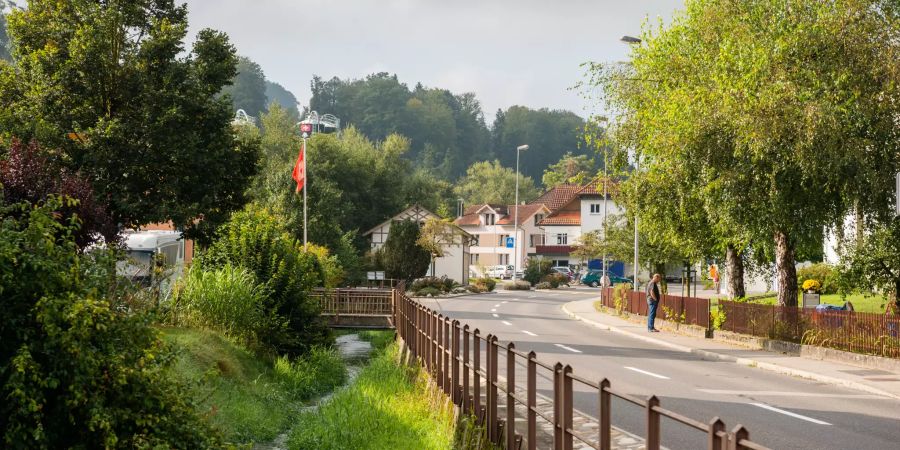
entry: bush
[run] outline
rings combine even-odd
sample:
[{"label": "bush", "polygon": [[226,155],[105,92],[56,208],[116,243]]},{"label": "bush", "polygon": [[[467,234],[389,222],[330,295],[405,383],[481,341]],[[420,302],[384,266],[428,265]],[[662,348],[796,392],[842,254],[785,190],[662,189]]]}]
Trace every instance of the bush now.
[{"label": "bush", "polygon": [[252,273],[243,268],[227,264],[221,268],[204,270],[198,266],[191,267],[175,289],[173,317],[176,324],[181,323],[218,330],[227,336],[236,338],[246,343],[256,342],[258,336],[276,324],[267,323],[264,307],[267,293],[264,287],[257,283]]},{"label": "bush", "polygon": [[323,274],[323,287],[330,289],[337,288],[344,282],[346,275],[345,271],[336,255],[331,255],[327,248],[313,244],[308,244],[307,251],[315,255],[322,268]]},{"label": "bush", "polygon": [[299,400],[306,400],[318,395],[331,391],[345,383],[347,379],[347,372],[343,361],[337,351],[320,347],[313,347],[309,352],[292,361],[285,357],[280,357],[275,361],[274,372],[279,381]]},{"label": "bush", "polygon": [[552,273],[552,261],[545,259],[532,257],[527,260],[525,269],[523,273],[523,279],[527,281],[532,285],[536,284]]},{"label": "bush", "polygon": [[554,289],[554,286],[550,283],[545,281],[543,282],[538,283],[535,285],[535,289]]},{"label": "bush", "polygon": [[0,311],[0,415],[0,441],[6,447],[21,448],[120,447],[205,448],[219,445],[219,440],[206,422],[198,416],[185,388],[167,376],[175,355],[150,325],[150,316],[139,312],[126,313],[129,292],[122,287],[115,274],[115,257],[99,250],[93,255],[80,253],[74,240],[76,225],[63,225],[55,220],[57,210],[63,203],[59,198],[50,198],[45,205],[34,207],[28,204],[0,205],[0,289],[3,306]]},{"label": "bush", "polygon": [[442,292],[440,289],[432,287],[424,287],[415,292],[415,295],[423,297],[429,296],[434,297],[441,296]]},{"label": "bush", "polygon": [[472,283],[480,289],[480,292],[489,292],[494,290],[497,282],[493,278],[485,277],[475,279]]},{"label": "bush", "polygon": [[541,281],[547,283],[554,289],[558,288],[561,285],[569,285],[569,280],[567,276],[560,273],[554,272],[544,277]]},{"label": "bush", "polygon": [[821,286],[820,293],[825,294],[832,294],[837,293],[838,289],[837,282],[837,274],[834,267],[825,263],[817,263],[797,270],[798,285],[801,286],[808,280],[817,280]]},{"label": "bush", "polygon": [[310,298],[309,293],[314,287],[323,285],[324,275],[321,265],[314,253],[304,253],[297,242],[282,228],[282,221],[267,209],[251,205],[243,210],[233,214],[231,220],[220,228],[219,237],[197,262],[204,269],[215,269],[228,265],[244,267],[254,274],[257,281],[265,286],[268,293],[264,306],[264,312],[272,326],[259,335],[260,342],[274,349],[277,354],[299,355],[316,345],[330,345],[332,341],[329,329],[320,314],[319,304]]},{"label": "bush", "polygon": [[531,290],[531,284],[526,281],[518,280],[514,282],[508,282],[504,284],[504,290]]},{"label": "bush", "polygon": [[487,291],[484,288],[474,284],[471,284],[467,286],[466,285],[465,289],[470,292],[473,293],[482,293]]}]

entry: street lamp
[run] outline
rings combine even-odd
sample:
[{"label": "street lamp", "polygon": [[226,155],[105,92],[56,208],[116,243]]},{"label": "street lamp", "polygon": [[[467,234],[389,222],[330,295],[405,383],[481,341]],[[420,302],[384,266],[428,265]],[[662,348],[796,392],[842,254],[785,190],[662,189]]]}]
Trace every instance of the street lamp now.
[{"label": "street lamp", "polygon": [[[634,212],[634,263],[633,267],[634,273],[633,275],[634,289],[638,289],[638,265],[639,261],[638,232],[638,215],[636,209]],[[642,41],[641,39],[631,36],[625,35],[620,38],[621,43],[622,42],[629,45],[639,45]],[[637,152],[635,152],[635,172],[639,171],[639,156]]]},{"label": "street lamp", "polygon": [[527,145],[521,145],[517,147],[516,162],[516,187],[515,198],[514,229],[514,271],[512,279],[513,279],[514,284],[517,279],[518,266],[519,260],[518,254],[519,242],[518,232],[519,230],[518,215],[519,203],[518,199],[519,185],[519,166],[520,152],[523,151],[528,150],[529,146]]},{"label": "street lamp", "polygon": [[[606,277],[608,273],[607,258],[607,245],[608,221],[607,214],[608,192],[608,150],[606,145],[604,143],[603,151],[604,155],[603,180],[604,185],[603,198],[603,252],[602,263],[603,277],[601,277],[601,284],[603,288],[607,287],[605,284]],[[601,116],[597,119],[598,123],[606,124],[608,120],[605,116]],[[604,128],[604,135],[606,131]]]},{"label": "street lamp", "polygon": [[626,35],[625,35],[620,38],[621,43],[622,42],[628,44],[639,44],[643,41],[639,38],[634,37]]}]

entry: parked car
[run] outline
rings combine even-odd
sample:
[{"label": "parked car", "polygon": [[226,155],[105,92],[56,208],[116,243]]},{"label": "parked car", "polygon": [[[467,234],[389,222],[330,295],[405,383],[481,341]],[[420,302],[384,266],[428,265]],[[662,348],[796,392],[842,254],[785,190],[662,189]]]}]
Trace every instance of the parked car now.
[{"label": "parked car", "polygon": [[561,274],[566,275],[570,282],[574,277],[574,273],[569,267],[565,266],[557,266],[552,268],[551,270]]},{"label": "parked car", "polygon": [[[591,270],[581,278],[581,283],[593,287],[598,287],[602,284],[603,270]],[[623,277],[607,272],[611,286],[613,285],[624,283],[631,284],[633,280]]]},{"label": "parked car", "polygon": [[514,267],[511,265],[497,265],[488,267],[487,272],[487,276],[492,278],[507,279],[511,279],[513,275],[514,271]]}]

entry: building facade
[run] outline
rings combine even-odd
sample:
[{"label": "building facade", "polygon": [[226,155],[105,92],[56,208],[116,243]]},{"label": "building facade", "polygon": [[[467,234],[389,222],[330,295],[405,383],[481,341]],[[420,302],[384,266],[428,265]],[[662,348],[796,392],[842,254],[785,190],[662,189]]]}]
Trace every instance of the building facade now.
[{"label": "building facade", "polygon": [[499,205],[483,204],[470,206],[465,209],[463,214],[453,222],[472,236],[469,261],[470,275],[481,276],[486,268],[497,265],[512,265],[522,270],[527,256],[535,251],[536,247],[543,244],[543,233],[537,225],[550,211],[545,205],[532,203],[525,205]]}]

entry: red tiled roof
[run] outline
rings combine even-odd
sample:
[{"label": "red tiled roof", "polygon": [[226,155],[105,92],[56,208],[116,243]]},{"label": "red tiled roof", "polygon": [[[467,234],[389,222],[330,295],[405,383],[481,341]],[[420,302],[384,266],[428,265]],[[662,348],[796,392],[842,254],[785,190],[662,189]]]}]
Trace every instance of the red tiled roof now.
[{"label": "red tiled roof", "polygon": [[[466,209],[464,215],[454,220],[455,224],[461,226],[476,226],[481,223],[478,211],[487,205],[492,209],[497,212],[498,216],[495,223],[498,225],[512,225],[514,221],[516,205],[495,205],[481,204],[471,206]],[[528,220],[536,213],[546,207],[542,204],[529,204],[519,206],[518,223],[520,225]]]},{"label": "red tiled roof", "polygon": [[508,225],[514,222],[516,209],[518,209],[518,226],[530,219],[537,212],[545,207],[543,204],[529,204],[527,205],[520,205],[518,208],[514,205],[509,205],[507,209],[509,211],[508,215],[501,218],[497,223],[501,225]]},{"label": "red tiled roof", "polygon": [[[589,195],[603,196],[603,178],[598,178],[586,185],[577,192],[578,196]],[[607,188],[609,195],[612,196],[618,192],[618,183],[614,180],[610,179]]]},{"label": "red tiled roof", "polygon": [[545,218],[539,222],[538,226],[551,225],[581,225],[581,215],[580,210],[577,211],[558,211],[552,215]]},{"label": "red tiled roof", "polygon": [[577,195],[577,192],[581,190],[582,186],[575,184],[562,184],[551,189],[529,204],[543,204],[552,212],[557,210],[568,202]]},{"label": "red tiled roof", "polygon": [[467,214],[458,218],[454,220],[454,224],[461,226],[465,226],[480,225],[480,220],[479,215],[475,213],[470,213],[472,214]]}]

